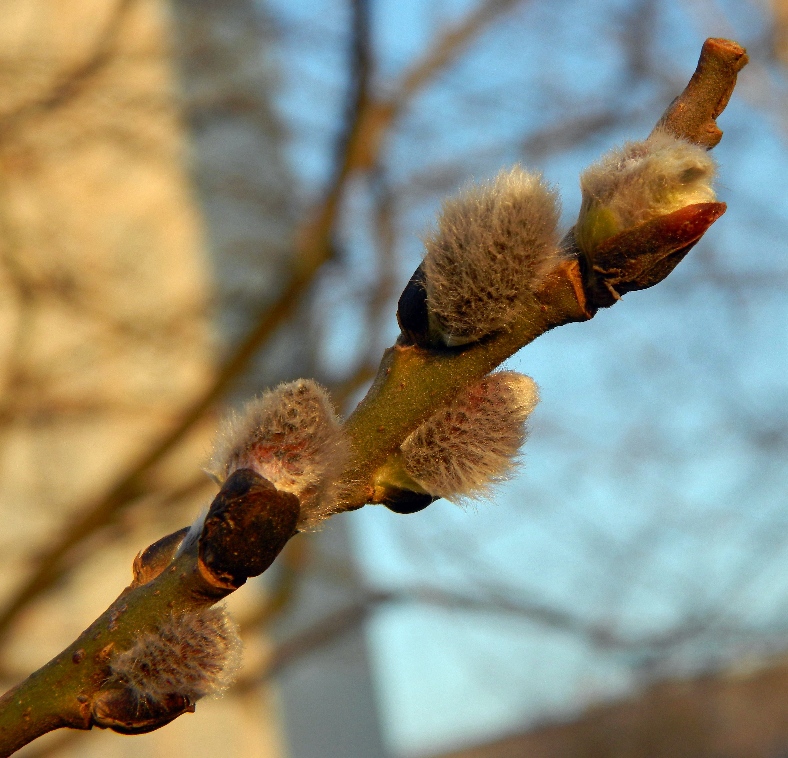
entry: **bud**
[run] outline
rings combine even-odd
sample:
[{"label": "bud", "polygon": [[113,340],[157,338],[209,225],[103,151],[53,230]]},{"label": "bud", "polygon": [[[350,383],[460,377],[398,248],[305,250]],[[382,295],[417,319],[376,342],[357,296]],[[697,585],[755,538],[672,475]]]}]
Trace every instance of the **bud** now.
[{"label": "bud", "polygon": [[158,540],[136,556],[132,565],[133,577],[131,587],[136,587],[149,582],[161,574],[179,552],[191,530],[190,527],[185,527]]},{"label": "bud", "polygon": [[468,186],[455,197],[445,202],[436,229],[424,240],[427,252],[422,265],[431,332],[438,335],[444,345],[455,346],[476,341],[511,324],[544,276],[559,259],[558,223],[559,203],[556,192],[547,185],[539,174],[530,174],[516,166],[486,184]]},{"label": "bud", "polygon": [[172,616],[160,624],[157,629],[141,633],[132,647],[115,655],[109,663],[111,675],[107,683],[108,691],[126,690],[136,702],[150,706],[166,703],[174,695],[191,704],[205,696],[222,692],[233,680],[239,666],[241,642],[236,628],[222,607],[214,607]]},{"label": "bud", "polygon": [[126,735],[135,735],[144,734],[160,728],[184,713],[194,713],[195,705],[186,697],[173,693],[158,701],[139,700],[133,691],[118,683],[113,683],[100,690],[94,697],[91,709],[92,724],[104,728]]},{"label": "bud", "polygon": [[430,495],[454,500],[484,496],[493,484],[507,478],[515,465],[519,450],[526,438],[526,420],[538,402],[538,392],[535,382],[529,377],[513,372],[496,372],[483,378],[460,394],[449,404],[435,413],[413,432],[402,444],[403,467],[409,476]]},{"label": "bud", "polygon": [[214,455],[206,471],[221,484],[232,472],[244,468],[249,468],[270,481],[278,490],[296,495],[300,501],[300,514],[297,526],[300,531],[312,529],[323,519],[331,514],[336,495],[335,485],[346,457],[347,445],[327,392],[313,381],[302,379],[276,387],[248,403],[240,414],[233,414],[225,422],[217,438]]},{"label": "bud", "polygon": [[611,151],[583,172],[580,179],[582,203],[578,221],[575,227],[575,238],[581,250],[593,257],[593,252],[609,238],[659,217],[672,213],[690,205],[715,202],[715,195],[712,185],[717,165],[704,148],[673,136],[664,131],[657,130],[647,139],[640,142],[631,142]]},{"label": "bud", "polygon": [[[267,479],[247,467],[234,471],[223,485],[204,517],[196,522],[190,533],[197,542],[201,572],[207,572],[214,586],[229,590],[238,588],[249,578],[263,573],[272,563],[296,531],[301,509],[298,498],[291,493],[279,490]],[[192,548],[186,539],[184,543],[186,549]]]}]

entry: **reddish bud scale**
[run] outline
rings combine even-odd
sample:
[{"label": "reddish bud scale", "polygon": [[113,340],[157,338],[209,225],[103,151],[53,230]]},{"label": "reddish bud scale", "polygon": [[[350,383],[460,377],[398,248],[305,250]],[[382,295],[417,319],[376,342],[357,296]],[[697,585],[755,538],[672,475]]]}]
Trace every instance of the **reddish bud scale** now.
[{"label": "reddish bud scale", "polygon": [[715,221],[723,215],[726,209],[726,204],[714,202],[690,205],[674,212],[657,218],[610,238],[595,251],[590,261],[591,275],[590,299],[595,307],[608,307],[628,292],[649,288],[666,278]]}]

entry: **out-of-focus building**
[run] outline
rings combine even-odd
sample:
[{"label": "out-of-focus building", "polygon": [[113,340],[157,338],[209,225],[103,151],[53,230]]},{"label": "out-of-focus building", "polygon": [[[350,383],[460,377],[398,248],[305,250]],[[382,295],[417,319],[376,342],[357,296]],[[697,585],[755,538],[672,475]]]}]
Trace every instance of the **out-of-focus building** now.
[{"label": "out-of-focus building", "polygon": [[627,700],[591,707],[574,720],[538,726],[522,733],[442,754],[433,758],[784,758],[788,753],[788,663],[782,659],[761,665],[706,674],[692,678],[671,679],[652,686]]}]

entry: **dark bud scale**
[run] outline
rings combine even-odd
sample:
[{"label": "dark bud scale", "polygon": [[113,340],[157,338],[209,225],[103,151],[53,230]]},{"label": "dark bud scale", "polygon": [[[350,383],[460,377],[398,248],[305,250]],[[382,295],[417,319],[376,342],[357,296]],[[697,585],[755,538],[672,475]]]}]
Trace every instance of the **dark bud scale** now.
[{"label": "dark bud scale", "polygon": [[250,577],[259,575],[267,569],[295,533],[300,511],[299,498],[292,494],[280,491],[266,479],[250,469],[239,469],[228,478],[210,507],[199,542],[199,556],[204,565],[220,580],[234,588],[240,586]]}]

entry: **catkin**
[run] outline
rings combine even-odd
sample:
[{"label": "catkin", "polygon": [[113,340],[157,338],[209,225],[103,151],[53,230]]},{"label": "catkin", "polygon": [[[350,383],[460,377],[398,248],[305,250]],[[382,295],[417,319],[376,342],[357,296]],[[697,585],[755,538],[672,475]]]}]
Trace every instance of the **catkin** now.
[{"label": "catkin", "polygon": [[224,423],[217,437],[214,454],[207,470],[221,483],[234,471],[241,468],[250,468],[266,478],[280,490],[299,496],[301,512],[297,528],[302,531],[312,529],[331,513],[336,496],[335,484],[346,457],[347,445],[340,424],[327,393],[315,381],[302,379],[279,386],[248,403],[240,413],[232,414]]},{"label": "catkin", "polygon": [[220,693],[232,682],[240,662],[240,639],[236,628],[222,607],[214,607],[172,616],[161,623],[157,629],[141,633],[132,647],[114,655],[110,662],[110,684],[121,684],[131,690],[138,700],[150,703],[161,703],[168,694],[179,694],[193,702],[207,695]]},{"label": "catkin", "polygon": [[541,175],[529,173],[517,166],[501,173],[491,182],[469,186],[444,203],[436,229],[425,238],[426,256],[423,263],[430,316],[446,345],[459,345],[477,340],[510,324],[519,314],[521,307],[559,258],[558,221],[560,208],[557,193],[544,182]]},{"label": "catkin", "polygon": [[535,382],[529,377],[513,372],[501,372],[488,375],[461,393],[417,428],[401,445],[405,470],[421,486],[433,496],[456,500],[484,496],[493,484],[508,477],[516,463],[519,450],[526,438],[526,419],[538,402],[538,392]]},{"label": "catkin", "polygon": [[691,204],[715,202],[713,185],[717,166],[710,154],[703,148],[662,131],[657,131],[644,141],[628,143],[607,153],[583,172],[580,181],[583,201],[576,229],[576,238],[581,247],[589,252],[606,238],[656,217],[670,213]]}]

